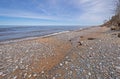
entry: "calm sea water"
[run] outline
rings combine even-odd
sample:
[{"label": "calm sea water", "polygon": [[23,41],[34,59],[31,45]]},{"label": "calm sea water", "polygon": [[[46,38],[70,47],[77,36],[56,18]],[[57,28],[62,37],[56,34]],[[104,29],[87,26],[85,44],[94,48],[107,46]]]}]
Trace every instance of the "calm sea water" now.
[{"label": "calm sea water", "polygon": [[35,37],[47,35],[59,32],[66,31],[77,30],[81,28],[82,28],[84,27],[76,26],[0,26],[0,41],[12,40],[15,39],[24,38],[31,37]]}]

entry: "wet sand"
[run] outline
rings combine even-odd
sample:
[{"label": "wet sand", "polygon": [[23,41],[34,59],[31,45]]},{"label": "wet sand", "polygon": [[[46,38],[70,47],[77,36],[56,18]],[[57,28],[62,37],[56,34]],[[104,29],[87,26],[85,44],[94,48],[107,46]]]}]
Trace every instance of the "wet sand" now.
[{"label": "wet sand", "polygon": [[74,31],[73,31],[62,33],[55,35],[37,38],[31,39],[22,40],[2,43],[0,43],[0,79],[120,79],[120,64],[119,66],[120,58],[120,38],[116,37],[119,32],[120,31],[110,31],[110,29],[106,27],[92,27],[90,28],[82,30]]}]

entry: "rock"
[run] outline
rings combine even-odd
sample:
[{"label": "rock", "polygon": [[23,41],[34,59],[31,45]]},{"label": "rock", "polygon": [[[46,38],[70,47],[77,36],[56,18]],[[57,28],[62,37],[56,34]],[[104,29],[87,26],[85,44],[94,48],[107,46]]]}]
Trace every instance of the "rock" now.
[{"label": "rock", "polygon": [[17,79],[17,76],[14,76],[13,79]]},{"label": "rock", "polygon": [[27,77],[30,78],[32,75],[31,74]]},{"label": "rock", "polygon": [[26,53],[30,52],[28,51],[30,50],[26,50]]},{"label": "rock", "polygon": [[60,66],[63,66],[62,62],[61,64],[60,62]]},{"label": "rock", "polygon": [[67,66],[65,69],[68,70]]},{"label": "rock", "polygon": [[80,38],[83,38],[83,36],[80,36]]},{"label": "rock", "polygon": [[93,40],[97,38],[95,38],[88,38],[88,40]]},{"label": "rock", "polygon": [[115,66],[115,68],[120,70],[120,66]]},{"label": "rock", "polygon": [[71,76],[73,72],[71,71],[69,73]]},{"label": "rock", "polygon": [[54,76],[52,79],[56,79]]},{"label": "rock", "polygon": [[67,59],[68,59],[68,56],[64,57]]},{"label": "rock", "polygon": [[44,74],[44,71],[40,72],[43,74]]},{"label": "rock", "polygon": [[2,49],[0,49],[0,52],[2,52]]},{"label": "rock", "polygon": [[81,46],[83,44],[80,42],[78,42],[79,46]]},{"label": "rock", "polygon": [[111,35],[118,35],[115,33],[113,34]]},{"label": "rock", "polygon": [[2,73],[4,72],[0,72],[0,75],[4,74]]},{"label": "rock", "polygon": [[115,31],[120,30],[120,27],[118,26],[111,26],[111,30],[117,30]]},{"label": "rock", "polygon": [[118,33],[118,37],[120,38],[120,33]]},{"label": "rock", "polygon": [[65,64],[68,64],[68,61],[65,61]]},{"label": "rock", "polygon": [[60,74],[58,74],[58,76],[63,76]]},{"label": "rock", "polygon": [[38,74],[33,74],[34,77],[38,76],[36,75]]},{"label": "rock", "polygon": [[2,52],[0,50],[0,55],[2,55]]},{"label": "rock", "polygon": [[116,57],[119,59],[120,59],[120,57]]},{"label": "rock", "polygon": [[115,30],[115,26],[111,26],[111,30]]},{"label": "rock", "polygon": [[94,48],[90,47],[91,50]]},{"label": "rock", "polygon": [[24,75],[24,79],[26,77],[27,73],[25,73]]},{"label": "rock", "polygon": [[69,40],[70,42],[72,41],[70,40]]},{"label": "rock", "polygon": [[88,74],[89,75],[91,75],[90,71]]}]

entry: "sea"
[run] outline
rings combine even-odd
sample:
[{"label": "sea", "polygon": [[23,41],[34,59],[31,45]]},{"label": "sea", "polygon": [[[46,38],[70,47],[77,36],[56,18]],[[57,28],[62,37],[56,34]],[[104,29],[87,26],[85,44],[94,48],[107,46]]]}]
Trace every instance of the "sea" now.
[{"label": "sea", "polygon": [[32,37],[38,37],[52,34],[57,33],[68,31],[78,30],[82,28],[86,28],[82,26],[13,26],[9,25],[11,26],[7,25],[0,25],[0,42],[5,41],[18,39]]}]

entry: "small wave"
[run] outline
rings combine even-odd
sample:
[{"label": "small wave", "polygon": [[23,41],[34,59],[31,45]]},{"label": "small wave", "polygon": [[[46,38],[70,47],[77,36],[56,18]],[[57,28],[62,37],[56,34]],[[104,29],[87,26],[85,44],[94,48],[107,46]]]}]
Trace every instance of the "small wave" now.
[{"label": "small wave", "polygon": [[0,42],[0,44],[4,44],[17,42],[26,40],[30,40],[34,39],[47,37],[54,36],[59,34],[71,32],[69,31],[62,31],[64,32],[59,32],[51,34],[41,36],[35,37],[29,37],[18,39],[20,38],[16,39],[18,38],[6,41],[4,41]]}]

